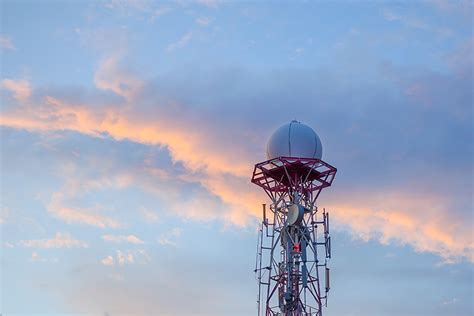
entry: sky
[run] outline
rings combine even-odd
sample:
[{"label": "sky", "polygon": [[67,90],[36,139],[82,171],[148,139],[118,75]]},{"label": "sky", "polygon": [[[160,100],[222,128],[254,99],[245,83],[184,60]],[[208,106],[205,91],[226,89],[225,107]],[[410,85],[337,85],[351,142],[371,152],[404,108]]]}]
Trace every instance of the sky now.
[{"label": "sky", "polygon": [[332,187],[323,191],[317,203],[330,212],[333,255],[330,262],[332,285],[324,315],[405,316],[442,315],[463,316],[474,315],[473,156],[473,1],[217,1],[213,0],[158,2],[141,0],[65,1],[1,0],[0,51],[1,55],[0,108],[1,155],[0,274],[0,314],[11,315],[256,315],[257,285],[253,271],[261,204],[269,202],[264,192],[250,182],[254,164],[265,160],[265,144],[274,130],[294,118],[314,128],[323,143],[323,159],[339,169]]}]

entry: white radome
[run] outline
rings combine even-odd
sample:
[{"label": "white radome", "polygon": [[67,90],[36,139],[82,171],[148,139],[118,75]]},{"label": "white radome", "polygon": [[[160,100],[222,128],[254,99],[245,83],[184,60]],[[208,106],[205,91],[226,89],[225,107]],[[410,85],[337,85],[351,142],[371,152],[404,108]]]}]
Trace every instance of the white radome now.
[{"label": "white radome", "polygon": [[316,158],[321,159],[322,157],[322,145],[319,137],[311,127],[294,120],[289,123],[282,126],[275,131],[270,138],[267,144],[267,159],[271,159],[280,157]]}]

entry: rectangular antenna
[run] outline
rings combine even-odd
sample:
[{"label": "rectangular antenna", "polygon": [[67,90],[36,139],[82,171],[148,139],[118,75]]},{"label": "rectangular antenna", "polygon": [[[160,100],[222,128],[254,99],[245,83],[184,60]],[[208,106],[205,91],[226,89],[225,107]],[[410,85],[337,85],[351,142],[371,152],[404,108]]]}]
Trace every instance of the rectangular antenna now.
[{"label": "rectangular antenna", "polygon": [[327,220],[326,227],[327,225],[326,229],[328,234],[329,232],[329,214],[327,211],[326,216],[326,222]]},{"label": "rectangular antenna", "polygon": [[307,268],[306,263],[303,263],[302,268],[302,286],[305,288],[309,287],[308,286],[308,272]]},{"label": "rectangular antenna", "polygon": [[330,289],[330,269],[326,267],[325,272],[326,272],[325,275],[325,283],[326,291],[327,293]]},{"label": "rectangular antenna", "polygon": [[326,258],[331,258],[331,237],[329,236],[330,237],[326,237]]},{"label": "rectangular antenna", "polygon": [[262,204],[263,212],[263,222],[265,226],[267,226],[267,222],[266,211],[266,204]]}]

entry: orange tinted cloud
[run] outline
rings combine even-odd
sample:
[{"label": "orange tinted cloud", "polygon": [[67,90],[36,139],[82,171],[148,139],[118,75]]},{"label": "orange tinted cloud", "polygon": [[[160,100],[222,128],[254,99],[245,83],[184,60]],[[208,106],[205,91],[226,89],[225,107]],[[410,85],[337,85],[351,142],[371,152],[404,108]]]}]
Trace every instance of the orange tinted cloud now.
[{"label": "orange tinted cloud", "polygon": [[[362,194],[363,198],[354,198],[349,195],[344,198],[344,202],[334,202],[327,205],[331,211],[332,217],[337,226],[349,228],[355,236],[364,240],[376,240],[384,244],[392,242],[404,245],[411,245],[416,251],[436,253],[448,263],[458,261],[461,257],[474,263],[474,244],[471,230],[466,222],[454,215],[449,208],[450,202],[447,198],[434,195],[415,193],[399,193],[371,192],[371,194]],[[378,195],[382,198],[373,198]]]},{"label": "orange tinted cloud", "polygon": [[123,226],[118,221],[110,217],[100,214],[96,209],[92,208],[81,208],[66,206],[64,202],[64,194],[60,192],[53,192],[51,200],[48,206],[48,210],[51,215],[66,222],[71,223],[77,223],[89,225],[104,228],[110,227],[111,228],[117,228]]},{"label": "orange tinted cloud", "polygon": [[20,102],[25,102],[28,100],[32,93],[31,88],[29,81],[25,80],[24,80],[3,79],[1,83],[1,86],[5,89],[9,90],[13,93],[13,97]]},{"label": "orange tinted cloud", "polygon": [[200,130],[197,124],[191,123],[193,127],[192,131],[183,127],[172,117],[157,116],[151,119],[137,115],[132,109],[102,108],[91,108],[86,105],[70,104],[52,96],[46,96],[42,104],[33,106],[23,106],[5,113],[0,117],[0,124],[9,127],[44,131],[53,130],[70,130],[97,137],[102,137],[105,133],[117,140],[128,139],[142,144],[161,145],[168,147],[174,160],[183,162],[188,168],[194,171],[205,169],[211,172],[224,172],[247,177],[252,167],[248,160],[248,153],[243,152],[233,144],[215,143],[213,136],[204,130]]},{"label": "orange tinted cloud", "polygon": [[[175,204],[174,210],[187,217],[197,219],[221,218],[236,225],[245,225],[260,217],[260,205],[267,200],[249,181],[255,158],[248,148],[245,138],[233,139],[222,136],[222,130],[225,126],[213,125],[213,120],[206,120],[196,115],[177,116],[158,107],[151,113],[144,113],[133,103],[144,86],[143,82],[134,75],[127,79],[127,73],[118,69],[118,59],[104,60],[96,75],[95,82],[98,88],[107,89],[125,98],[129,104],[125,107],[93,106],[67,101],[51,95],[45,96],[41,103],[34,106],[25,104],[15,109],[10,109],[0,117],[0,125],[34,131],[54,131],[69,130],[99,138],[107,135],[117,140],[127,139],[141,144],[166,146],[175,162],[181,162],[186,168],[185,180],[200,183],[208,192],[207,196],[199,196],[191,201],[182,201],[179,195],[165,188],[156,190],[156,194],[165,194],[168,201]],[[449,215],[449,201],[441,200],[436,196],[422,196],[416,193],[404,193],[386,196],[386,192],[379,192],[378,198],[372,193],[363,195],[364,199],[351,196],[344,196],[343,202],[335,201],[328,203],[336,223],[341,227],[347,227],[363,240],[375,239],[383,243],[394,241],[410,245],[419,251],[436,253],[449,262],[463,257],[474,262],[472,236],[466,223]],[[84,223],[101,227],[119,227],[120,223],[97,213],[65,207],[53,197],[49,209],[54,215],[67,221]],[[133,175],[125,173],[126,185],[140,185],[153,192],[153,187],[143,183]],[[213,197],[220,199],[226,206],[226,210],[219,210],[219,204],[214,201]]]},{"label": "orange tinted cloud", "polygon": [[119,64],[119,56],[111,56],[113,57],[106,58],[100,62],[99,67],[95,75],[94,80],[96,87],[103,90],[110,90],[116,94],[121,96],[129,101],[140,92],[144,85],[143,81],[125,69],[121,68]]}]

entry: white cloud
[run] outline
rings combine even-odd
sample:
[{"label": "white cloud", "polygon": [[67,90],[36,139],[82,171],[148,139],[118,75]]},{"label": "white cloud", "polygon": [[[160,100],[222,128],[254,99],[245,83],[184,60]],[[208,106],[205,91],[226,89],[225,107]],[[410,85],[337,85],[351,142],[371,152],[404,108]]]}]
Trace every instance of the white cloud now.
[{"label": "white cloud", "polygon": [[110,0],[103,5],[107,8],[115,10],[128,11],[132,9],[134,10],[143,11],[148,11],[150,7],[151,2],[147,0]]},{"label": "white cloud", "polygon": [[184,35],[176,42],[169,44],[167,48],[168,51],[171,52],[179,48],[181,48],[187,45],[192,38],[193,36],[192,30]]},{"label": "white cloud", "polygon": [[155,212],[142,207],[139,211],[140,213],[147,222],[152,223],[158,222],[160,218],[159,219],[159,215]]},{"label": "white cloud", "polygon": [[151,261],[151,258],[147,252],[143,249],[137,250],[129,250],[123,251],[117,249],[115,257],[111,255],[106,256],[105,258],[101,259],[101,263],[106,266],[112,266],[117,265],[122,266],[132,264],[145,264]]},{"label": "white cloud", "polygon": [[14,245],[12,243],[8,242],[4,242],[3,244],[4,248],[14,248]]},{"label": "white cloud", "polygon": [[173,10],[169,7],[163,7],[155,9],[154,9],[151,16],[151,20],[153,21],[159,17],[164,15],[172,11]]},{"label": "white cloud", "polygon": [[196,0],[197,3],[205,6],[209,8],[217,8],[219,1],[220,0]]},{"label": "white cloud", "polygon": [[133,254],[129,251],[127,252],[123,252],[119,250],[117,252],[117,261],[119,265],[122,265],[134,263],[134,258]]},{"label": "white cloud", "polygon": [[48,239],[24,240],[18,241],[18,245],[25,247],[38,248],[86,248],[89,246],[83,241],[77,240],[73,238],[67,233],[61,233],[57,232],[54,238]]},{"label": "white cloud", "polygon": [[111,273],[110,275],[109,273],[107,277],[112,280],[119,282],[124,281],[124,278],[122,274],[116,273]]},{"label": "white cloud", "polygon": [[382,13],[385,20],[391,22],[398,22],[407,27],[415,29],[434,32],[435,33],[442,38],[449,37],[453,35],[453,30],[443,27],[436,27],[432,26],[420,19],[416,17],[410,16],[406,16],[399,14],[385,8]]},{"label": "white cloud", "polygon": [[106,257],[101,260],[101,263],[104,265],[109,266],[113,266],[115,263],[115,261],[113,257],[109,255],[109,256]]},{"label": "white cloud", "polygon": [[444,306],[449,305],[453,305],[458,303],[459,301],[459,299],[455,297],[453,298],[442,302],[443,307]]},{"label": "white cloud", "polygon": [[149,254],[143,249],[138,249],[140,250],[136,250],[135,252],[138,262],[139,263],[143,264],[147,263],[151,261],[151,258]]},{"label": "white cloud", "polygon": [[162,245],[167,245],[176,246],[177,239],[181,236],[182,230],[179,228],[173,228],[173,229],[167,232],[161,234],[159,238],[158,239],[158,243]]},{"label": "white cloud", "polygon": [[153,21],[159,17],[164,15],[172,11],[174,9],[169,4],[163,5],[163,2],[158,1],[144,0],[110,0],[105,3],[105,7],[126,16],[135,16],[140,18],[144,17],[148,17],[150,21]]},{"label": "white cloud", "polygon": [[12,41],[10,37],[4,36],[0,36],[0,48],[4,49],[8,49],[13,50],[15,49],[15,46],[14,46]]},{"label": "white cloud", "polygon": [[210,18],[206,17],[201,17],[196,19],[196,23],[201,26],[208,26],[210,24],[211,20]]},{"label": "white cloud", "polygon": [[111,242],[120,243],[125,242],[135,244],[143,244],[144,242],[134,235],[103,235],[102,238],[104,241]]},{"label": "white cloud", "polygon": [[10,208],[4,205],[0,206],[0,225],[8,222],[10,217],[11,217],[12,212],[11,212]]}]

